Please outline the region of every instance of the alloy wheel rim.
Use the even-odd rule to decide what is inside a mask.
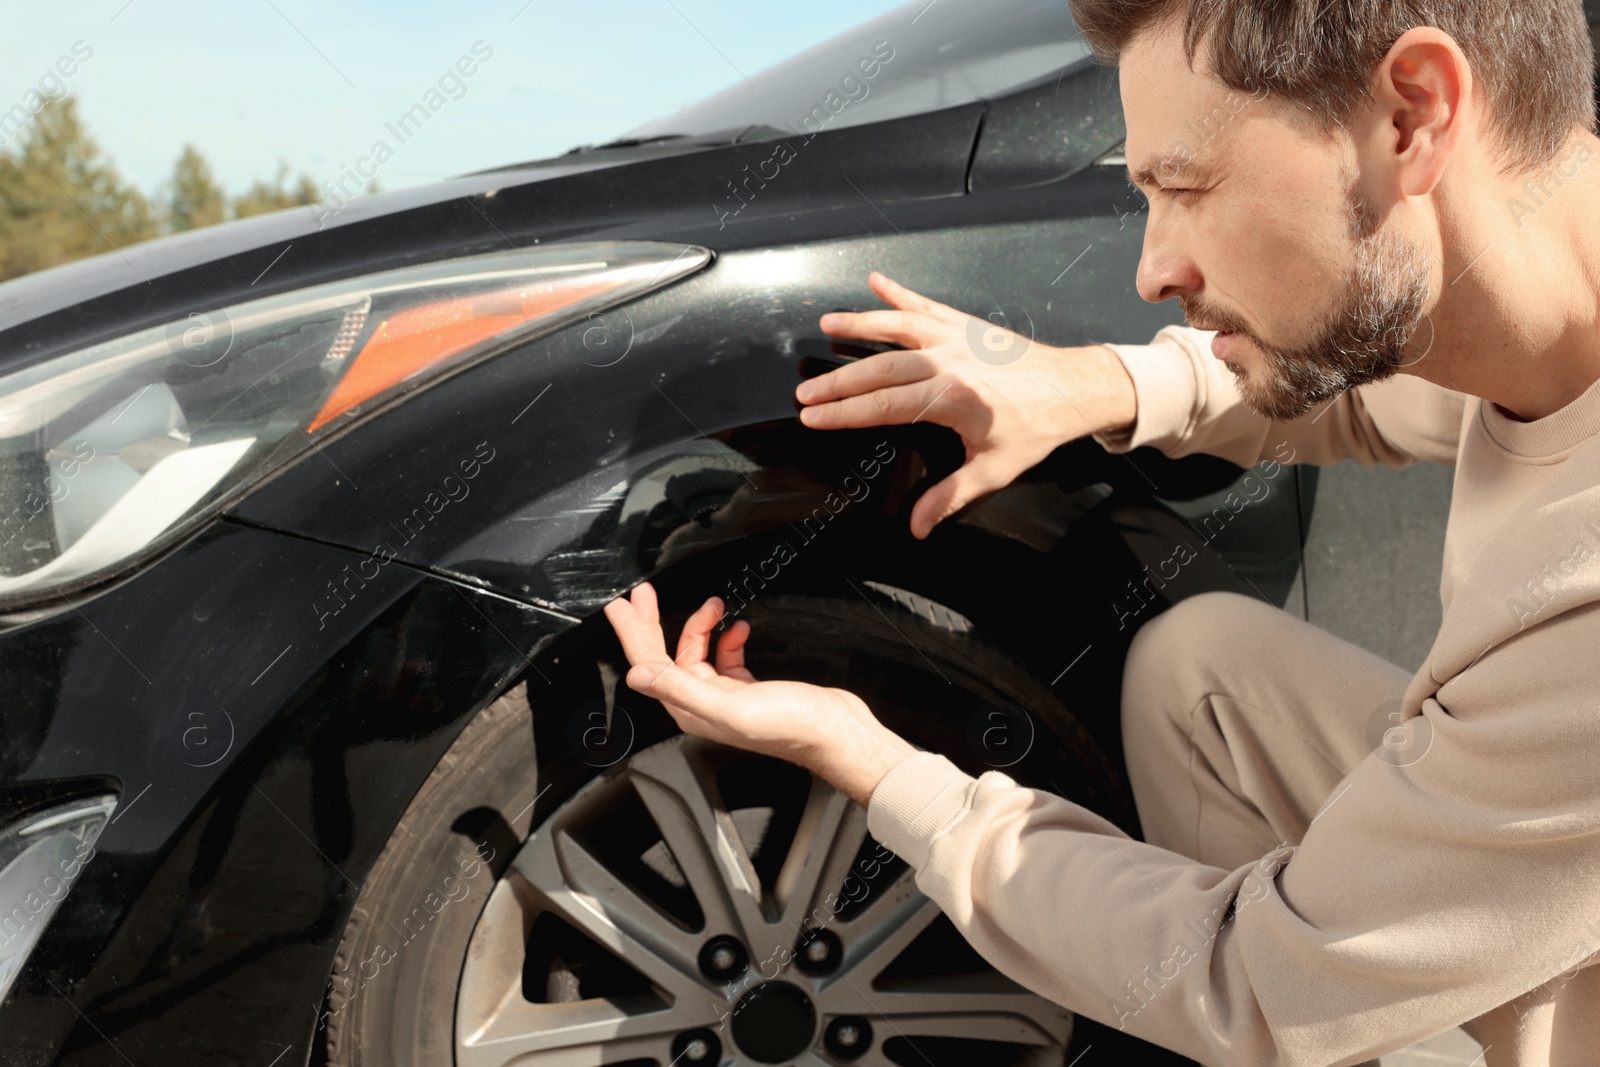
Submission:
[[[457,991],[455,1054],[456,1067],[571,1067],[653,1061],[660,1067],[713,1063],[859,1064],[880,1067],[895,1065],[893,1039],[902,1039],[918,1063],[917,1039],[961,1038],[1022,1049],[1025,1063],[1059,1063],[1071,1030],[1070,1014],[992,971],[884,984],[885,971],[941,915],[904,866],[873,883],[859,876],[867,834],[865,810],[813,777],[777,861],[763,880],[747,846],[762,809],[728,806],[718,785],[719,771],[749,755],[698,738],[678,736],[643,750],[581,788],[531,833],[492,892],[471,938]],[[630,980],[612,964],[552,960],[543,992],[530,950],[536,924],[543,924],[578,957],[592,944],[638,977]],[[663,904],[647,874],[614,857],[609,842],[637,842],[659,836],[640,859],[691,895],[700,918]],[[739,963],[729,943],[744,951],[744,969],[730,981],[718,965]],[[643,832],[626,824],[644,817],[654,825]]]

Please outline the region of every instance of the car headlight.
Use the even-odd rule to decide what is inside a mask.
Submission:
[[[47,809],[0,829],[0,1000],[2,1002],[61,901],[93,856],[93,847],[118,799],[109,795],[74,801]]]
[[[170,543],[272,471],[297,457],[358,415],[536,333],[546,333],[672,282],[710,262],[708,249],[646,242],[578,242],[444,261],[318,286],[200,314],[73,352],[0,378],[0,612],[102,581]]]

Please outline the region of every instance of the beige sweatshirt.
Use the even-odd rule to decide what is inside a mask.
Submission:
[[[871,832],[916,868],[918,885],[997,968],[1050,1000],[1211,1065],[1353,1065],[1475,1019],[1489,1067],[1600,1064],[1600,966],[1600,893],[1600,382],[1563,410],[1533,423],[1516,423],[1490,404],[1404,376],[1347,393],[1319,416],[1275,424],[1244,407],[1230,372],[1210,354],[1210,333],[1169,326],[1149,345],[1112,345],[1135,380],[1139,418],[1130,433],[1100,443],[1117,450],[1150,445],[1174,457],[1203,451],[1249,466],[1265,461],[1403,466],[1420,459],[1457,465],[1440,585],[1444,619],[1434,646],[1406,692],[1405,714],[1425,716],[1434,736],[1427,757],[1406,767],[1368,756],[1298,844],[1236,871],[1217,869],[1147,844],[1109,836],[1106,823],[1056,795],[1024,788],[999,771],[972,778],[936,753],[917,753],[890,770],[867,808]],[[1144,1003],[1131,984],[1151,963],[1162,966],[1162,992]],[[1144,878],[1127,876],[1131,855]]]

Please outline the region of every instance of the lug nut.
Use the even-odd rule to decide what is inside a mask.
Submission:
[[[707,941],[699,954],[699,964],[703,974],[712,981],[727,982],[744,972],[748,964],[748,955],[742,944],[736,939],[727,935],[720,935]]]
[[[685,1032],[676,1037],[671,1045],[672,1062],[703,1064],[715,1063],[721,1056],[721,1042],[710,1030],[698,1029]]]
[[[799,944],[797,954],[797,963],[801,970],[810,975],[816,976],[829,973],[837,969],[842,958],[843,950],[842,944],[835,934],[827,930],[817,930]]]
[[[872,1031],[870,1025],[864,1018],[853,1016],[843,1016],[834,1019],[827,1027],[824,1037],[825,1047],[836,1057],[843,1060],[853,1060],[864,1054],[872,1045]]]

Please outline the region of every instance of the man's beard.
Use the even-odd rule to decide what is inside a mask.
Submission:
[[[1424,315],[1430,287],[1430,259],[1426,252],[1397,234],[1381,231],[1381,221],[1353,184],[1348,197],[1352,233],[1357,242],[1356,264],[1350,272],[1340,298],[1307,343],[1292,347],[1273,346],[1254,335],[1242,318],[1189,297],[1179,298],[1187,320],[1208,330],[1231,331],[1251,341],[1266,356],[1267,382],[1253,382],[1239,364],[1227,362],[1246,403],[1261,415],[1281,422],[1295,419],[1353,387],[1387,379],[1403,366],[1405,349]]]

